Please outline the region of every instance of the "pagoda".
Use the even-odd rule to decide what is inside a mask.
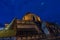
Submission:
[[[16,39],[14,40],[59,40],[60,38],[60,29],[56,24],[48,22],[45,22],[40,19],[40,17],[30,12],[29,12],[25,14],[22,19],[20,19],[14,18],[11,22],[10,24],[5,24],[5,28],[2,30],[0,30],[0,38],[11,37],[15,37]]]

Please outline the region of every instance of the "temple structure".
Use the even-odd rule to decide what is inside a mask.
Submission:
[[[21,20],[16,18],[14,18],[10,24],[5,24],[5,26],[4,30],[1,30],[0,33],[1,37],[0,35],[1,38],[9,37],[13,37],[17,38],[13,40],[59,40],[60,38],[60,28],[55,24],[47,22],[43,22],[40,18],[40,17],[32,13],[28,12],[27,14],[26,12],[26,16],[25,14]]]

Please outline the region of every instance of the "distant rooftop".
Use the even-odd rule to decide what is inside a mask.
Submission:
[[[40,17],[30,12],[27,12],[29,13],[25,13],[27,14],[23,16],[23,20],[34,21],[41,21]]]

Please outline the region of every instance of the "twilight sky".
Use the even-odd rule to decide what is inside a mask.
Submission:
[[[54,22],[60,24],[60,0],[0,0],[0,24],[2,28],[5,23],[10,23],[13,18],[16,17],[19,19],[21,19],[26,12],[32,12],[39,16],[40,16],[41,20],[50,22]]]

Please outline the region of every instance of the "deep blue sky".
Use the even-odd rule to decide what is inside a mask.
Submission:
[[[60,24],[60,0],[0,0],[0,24],[3,24],[11,22],[11,20],[15,17],[19,18],[20,20],[26,12],[32,12],[39,16],[40,16],[41,20],[46,21],[55,22],[59,24]]]

